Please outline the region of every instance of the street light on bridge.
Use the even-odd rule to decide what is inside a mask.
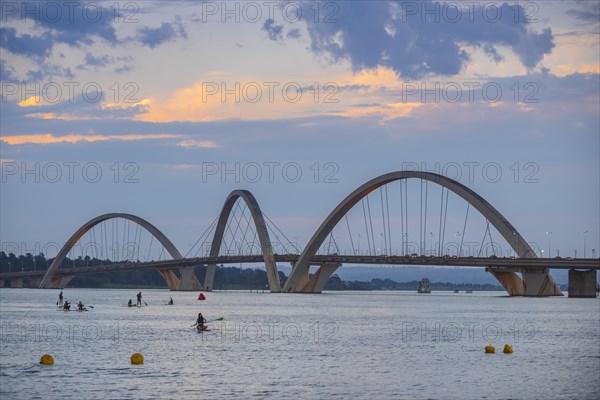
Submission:
[[[583,258],[586,258],[586,234],[590,231],[586,230],[582,230],[580,233],[582,234],[583,238]]]
[[[549,231],[548,231],[545,233],[548,237],[548,258],[551,258],[551,236],[553,232]]]

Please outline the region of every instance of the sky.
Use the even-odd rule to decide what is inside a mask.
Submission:
[[[528,241],[550,246],[565,256],[600,254],[600,4],[596,1],[501,2],[359,1],[270,1],[217,2],[185,1],[35,2],[2,0],[0,38],[1,121],[0,126],[0,232],[2,249],[24,253],[41,251],[50,243],[63,242],[86,221],[106,212],[133,213],[155,224],[184,254],[217,216],[227,195],[234,189],[250,189],[264,211],[286,235],[303,245],[342,199],[365,182],[384,173],[409,169],[442,173],[456,179],[484,197],[510,221]]]

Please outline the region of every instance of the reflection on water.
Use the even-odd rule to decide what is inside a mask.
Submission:
[[[81,301],[92,307],[89,312],[67,312],[56,310],[58,290],[2,289],[0,293],[0,399],[46,398],[179,398],[317,398],[422,399],[537,398],[598,399],[600,388],[600,302],[596,299],[540,298],[510,298],[501,293],[454,294],[446,291],[423,295],[411,292],[332,292],[319,295],[252,293],[240,291],[206,293],[206,301],[197,301],[198,293],[145,290],[142,295],[149,307],[123,307],[137,292],[133,290],[66,289],[65,294],[70,301]],[[210,332],[197,333],[193,325],[199,311],[208,319],[224,318],[210,323]],[[130,355],[140,351],[145,357],[144,365],[130,365]],[[54,366],[38,365],[39,359],[45,352],[55,357]],[[513,344],[514,354],[501,354],[505,343]],[[487,344],[495,345],[497,354],[483,354]],[[176,305],[165,305],[172,296]]]

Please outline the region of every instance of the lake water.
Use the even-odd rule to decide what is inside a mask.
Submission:
[[[65,298],[94,306],[89,312],[63,312],[56,309],[59,290],[0,289],[0,399],[196,399],[201,398],[224,399],[270,398],[289,399],[599,399],[600,387],[600,303],[599,299],[537,298],[507,297],[504,292],[418,294],[411,292],[331,292],[320,294],[277,294],[236,291],[206,293],[206,301],[197,301],[198,293],[143,290],[143,300],[148,307],[130,308],[124,306],[130,297],[135,302],[136,290],[66,289]],[[210,323],[212,331],[198,334],[192,326],[199,311],[209,320],[223,317],[223,321]],[[130,365],[130,356],[138,351],[146,358],[143,365]],[[48,352],[56,359],[53,366],[39,365],[39,358]],[[503,344],[512,344],[514,354],[502,354]],[[484,354],[485,345],[495,345],[497,354]],[[169,296],[174,298],[175,306],[166,306]]]

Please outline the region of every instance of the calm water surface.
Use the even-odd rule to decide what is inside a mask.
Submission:
[[[408,292],[331,292],[318,295],[290,295],[235,291],[206,293],[207,301],[197,301],[198,293],[143,290],[143,299],[149,306],[133,309],[124,306],[130,297],[135,301],[136,290],[65,289],[66,298],[94,306],[89,312],[63,312],[55,308],[59,290],[19,289],[0,289],[0,399],[196,399],[201,398],[224,399],[270,398],[302,399],[598,399],[600,391],[600,301],[596,299],[540,298],[511,298],[500,292],[465,294],[438,292],[427,295]],[[191,326],[200,310],[208,320],[223,317],[224,321],[210,323],[212,331],[199,334]],[[130,365],[130,355],[136,352],[144,354],[145,364],[137,366]],[[45,352],[54,356],[54,366],[42,366],[37,362]],[[502,353],[503,344],[511,344],[515,352],[509,356]],[[485,345],[494,344],[497,354],[484,354]],[[165,305],[172,295],[175,306]]]

